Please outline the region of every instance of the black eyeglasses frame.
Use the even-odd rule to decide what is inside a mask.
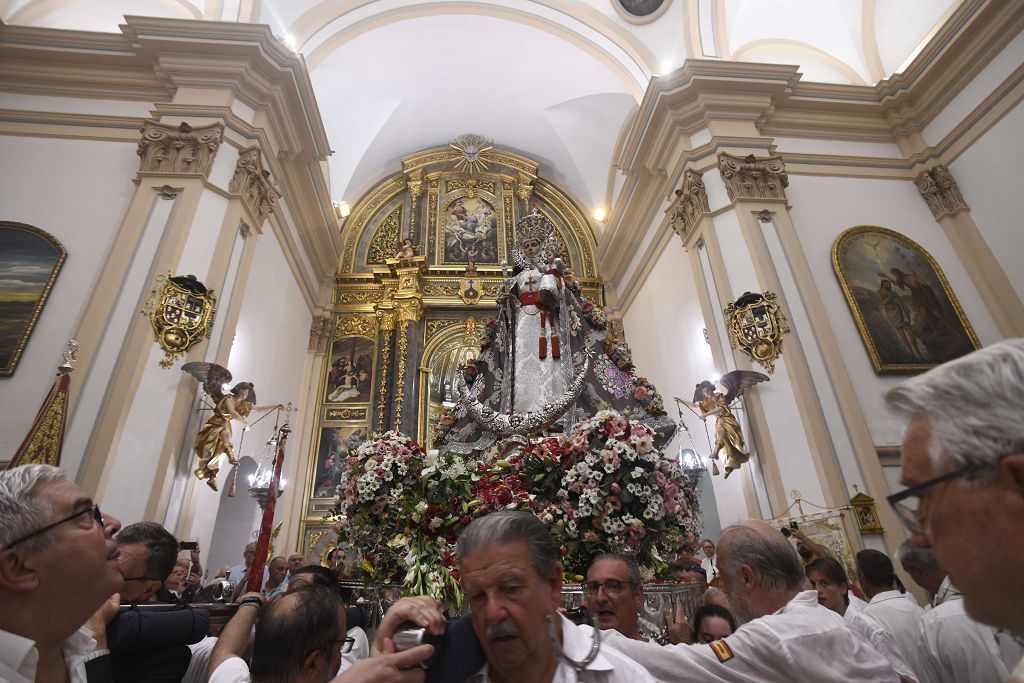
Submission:
[[[3,548],[4,552],[30,539],[38,536],[56,527],[73,520],[87,513],[92,513],[94,520],[98,523],[101,528],[105,525],[104,520],[98,504],[93,504],[91,507],[78,511],[15,540]]]

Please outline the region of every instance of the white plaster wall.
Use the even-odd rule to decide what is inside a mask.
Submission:
[[[294,402],[298,406],[309,387],[302,386],[311,315],[273,233],[268,232],[256,238],[255,250],[228,364],[236,380],[252,380],[260,405]],[[214,535],[214,522],[219,523],[218,496],[203,485],[192,534],[214,554],[227,547],[229,557],[236,556],[259,524],[259,508],[247,533],[240,525],[220,525]],[[273,430],[275,417],[271,414],[253,427],[245,436],[244,446],[239,450],[240,428],[235,433],[236,455],[259,459]],[[299,435],[293,434],[286,449],[286,468],[290,459],[305,459],[308,455],[298,452],[295,446],[299,441]],[[303,482],[288,481],[285,496],[302,495]],[[248,482],[239,478],[238,496],[247,495]],[[295,428],[301,423],[301,414],[292,413],[289,421]],[[279,505],[276,519],[280,521],[288,505]],[[261,415],[250,416],[250,424]],[[286,538],[277,542],[280,548]]]
[[[675,237],[667,245],[623,318],[627,341],[631,347],[638,374],[648,377],[660,391],[670,415],[676,415],[674,396],[692,398],[693,386],[699,381],[715,372],[711,351],[703,336],[704,321],[695,288],[696,284],[688,256]],[[702,514],[705,535],[717,538],[723,525],[744,517],[745,506],[738,478],[729,480],[721,490],[719,477],[712,492],[704,481],[701,488]],[[681,441],[685,447],[690,447],[689,439],[680,430],[666,449],[667,454],[676,455]],[[697,418],[692,416],[686,421],[695,439],[703,439],[703,428]],[[706,445],[701,452],[707,456]]]
[[[832,268],[831,253],[833,242],[844,229],[860,225],[874,225],[888,228],[904,234],[926,248],[938,262],[983,345],[991,343],[1001,338],[993,320],[941,227],[935,222],[930,211],[911,181],[804,176],[790,175],[790,184],[787,190],[793,222],[828,315],[875,444],[891,444],[900,442],[903,424],[885,410],[882,394],[904,378],[893,375],[878,376],[874,371]]]
[[[1021,218],[1024,214],[1024,194],[1018,190],[1024,186],[1024,169],[1019,162],[1024,156],[1024,105],[1018,104],[949,166],[971,211],[972,216],[979,230],[1003,268],[1019,296],[1024,297],[1024,234],[1021,229]]]
[[[130,181],[139,167],[134,143],[0,136],[0,219],[27,223],[49,232],[64,244],[69,254],[13,376],[0,379],[0,460],[12,456],[27,432],[42,401],[50,387],[65,344],[78,325],[80,312],[94,286],[135,187]],[[73,477],[82,454],[65,448],[62,461]],[[72,374],[73,384],[83,378]]]

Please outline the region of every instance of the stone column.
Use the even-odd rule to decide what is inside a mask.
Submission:
[[[1024,336],[1024,306],[1002,267],[978,229],[967,204],[954,179],[945,165],[940,164],[920,172],[915,179],[916,186],[936,220],[946,233],[1002,334],[1007,337]]]

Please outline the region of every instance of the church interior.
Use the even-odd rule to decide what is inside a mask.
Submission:
[[[519,225],[531,217],[549,227],[559,289],[569,280],[601,337],[590,355],[563,336],[562,361],[570,371],[586,361],[604,395],[626,392],[674,431],[661,450],[696,478],[702,536],[716,539],[724,527],[749,517],[803,528],[847,558],[864,547],[894,555],[907,536],[885,497],[899,490],[903,422],[888,412],[881,395],[907,377],[1005,338],[1024,336],[1024,192],[1024,4],[1015,0],[660,0],[0,0],[0,460],[13,461],[25,442],[62,433],[58,465],[122,521],[151,520],[205,549],[208,567],[232,565],[260,527],[278,452],[283,452],[273,525],[275,548],[323,561],[339,539],[330,518],[348,454],[372,435],[394,430],[429,450],[464,403],[462,373],[481,355],[481,341],[505,308]],[[196,441],[236,382],[250,382],[252,411],[226,433],[237,461],[198,479]],[[542,361],[560,355],[541,327]],[[751,374],[764,378],[737,390],[727,380]],[[532,337],[514,351],[536,360]]]

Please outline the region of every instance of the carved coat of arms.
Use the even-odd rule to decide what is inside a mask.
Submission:
[[[459,281],[459,297],[468,305],[474,305],[480,300],[481,296],[482,282],[476,270],[475,263],[471,261],[465,271],[463,276]]]
[[[164,350],[165,357],[160,363],[161,367],[169,368],[175,360],[204,337],[208,337],[212,328],[216,301],[213,291],[208,289],[192,275],[184,276],[168,277],[159,293],[159,301],[151,313],[151,323],[156,340]]]
[[[776,301],[777,295],[768,291],[761,294],[747,292],[724,310],[732,348],[740,348],[755,361],[761,364],[770,375],[774,371],[775,361],[781,353],[782,335],[790,331],[785,317]]]

